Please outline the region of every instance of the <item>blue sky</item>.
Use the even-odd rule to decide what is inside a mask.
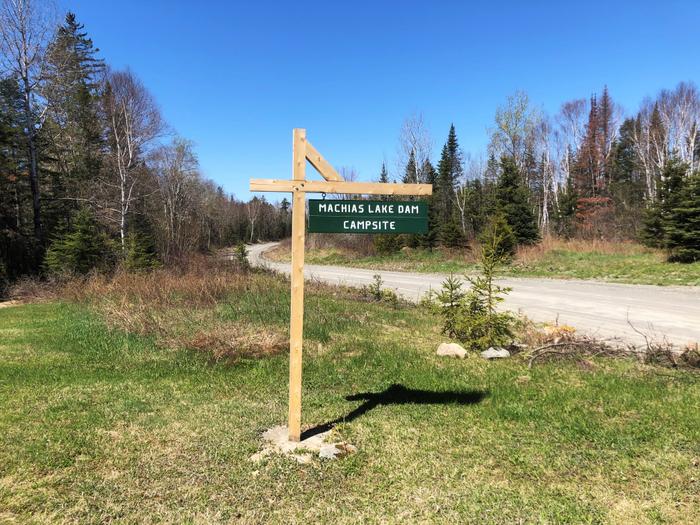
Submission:
[[[614,100],[632,113],[644,97],[684,80],[700,82],[700,40],[696,34],[700,19],[700,1],[545,2],[527,1],[473,3],[440,1],[313,2],[133,1],[58,0],[61,7],[73,10],[113,68],[131,68],[154,94],[166,119],[180,135],[195,141],[203,173],[239,198],[248,198],[248,178],[290,178],[292,127],[306,127],[309,138],[334,166],[354,167],[363,181],[376,179],[383,160],[394,170],[400,124],[409,115],[421,112],[433,136],[436,156],[453,121],[463,150],[477,153],[485,148],[495,109],[515,90],[525,90],[534,103],[552,115],[565,100],[589,96],[607,84]]]

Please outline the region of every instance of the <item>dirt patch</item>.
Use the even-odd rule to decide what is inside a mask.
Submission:
[[[302,464],[311,462],[315,455],[322,459],[336,459],[347,455],[356,452],[356,447],[345,442],[328,443],[332,430],[320,432],[297,442],[288,440],[288,426],[275,426],[264,432],[262,436],[264,444],[260,451],[250,457],[251,461],[257,462],[272,454],[284,454]]]

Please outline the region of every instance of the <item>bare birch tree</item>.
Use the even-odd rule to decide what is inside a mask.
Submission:
[[[158,137],[163,133],[165,126],[155,101],[143,85],[131,72],[127,71],[108,72],[104,99],[105,113],[107,119],[110,167],[116,182],[106,183],[115,187],[118,193],[118,214],[119,232],[122,249],[126,248],[127,218],[136,195],[135,188],[145,170],[140,169],[143,165],[146,155]]]
[[[689,171],[693,171],[697,165],[696,158],[696,150],[700,120],[700,97],[697,87],[691,83],[681,82],[672,90],[662,90],[657,98],[660,117],[666,131],[668,140],[667,149],[676,157],[688,165]]]
[[[44,235],[41,213],[41,195],[39,179],[39,164],[37,138],[37,133],[43,118],[45,107],[38,97],[38,88],[41,81],[41,70],[47,46],[53,29],[55,18],[49,2],[38,2],[34,0],[0,0],[0,64],[4,72],[18,79],[22,91],[24,120],[24,132],[26,136],[29,167],[29,178],[32,197],[34,232],[37,239],[41,241]]]

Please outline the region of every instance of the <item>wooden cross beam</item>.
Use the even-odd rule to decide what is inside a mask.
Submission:
[[[312,193],[332,193],[378,195],[430,195],[432,191],[432,185],[426,184],[371,183],[367,182],[329,181],[308,181],[265,179],[250,179],[250,191],[289,192],[302,191]]]
[[[303,342],[304,282],[303,274],[304,258],[306,206],[305,193],[388,195],[415,195],[426,196],[432,194],[432,184],[411,184],[352,182],[345,181],[317,150],[306,140],[306,130],[297,128],[293,131],[293,167],[291,180],[257,179],[250,179],[250,191],[273,192],[289,192],[293,193],[292,224],[291,299],[290,324],[289,411],[288,419],[289,441],[300,441],[301,432],[302,346]],[[324,181],[311,181],[306,179],[305,171],[307,160],[321,175]]]

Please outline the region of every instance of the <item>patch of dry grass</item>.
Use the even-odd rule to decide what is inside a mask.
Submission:
[[[233,360],[243,357],[262,357],[286,351],[288,347],[288,340],[283,335],[276,331],[248,325],[238,324],[233,325],[229,324],[200,331],[189,340],[185,342],[186,347],[206,353],[216,362]]]
[[[242,357],[259,357],[282,351],[288,344],[283,330],[255,325],[240,319],[235,321],[224,319],[217,313],[221,306],[245,295],[256,294],[279,280],[268,274],[251,274],[236,268],[227,261],[201,256],[194,256],[176,266],[143,272],[129,272],[121,269],[109,274],[95,274],[58,281],[23,280],[12,289],[13,296],[34,302],[56,299],[88,305],[97,310],[110,328],[138,335],[154,337],[158,345],[174,348],[187,348],[206,353],[215,361],[230,361]]]
[[[531,246],[520,246],[517,250],[515,263],[532,264],[537,263],[552,252],[557,251],[609,255],[634,256],[648,254],[655,254],[661,262],[664,256],[660,251],[651,249],[631,241],[612,241],[596,239],[592,240],[584,239],[563,239],[549,236],[544,238],[538,243]]]

